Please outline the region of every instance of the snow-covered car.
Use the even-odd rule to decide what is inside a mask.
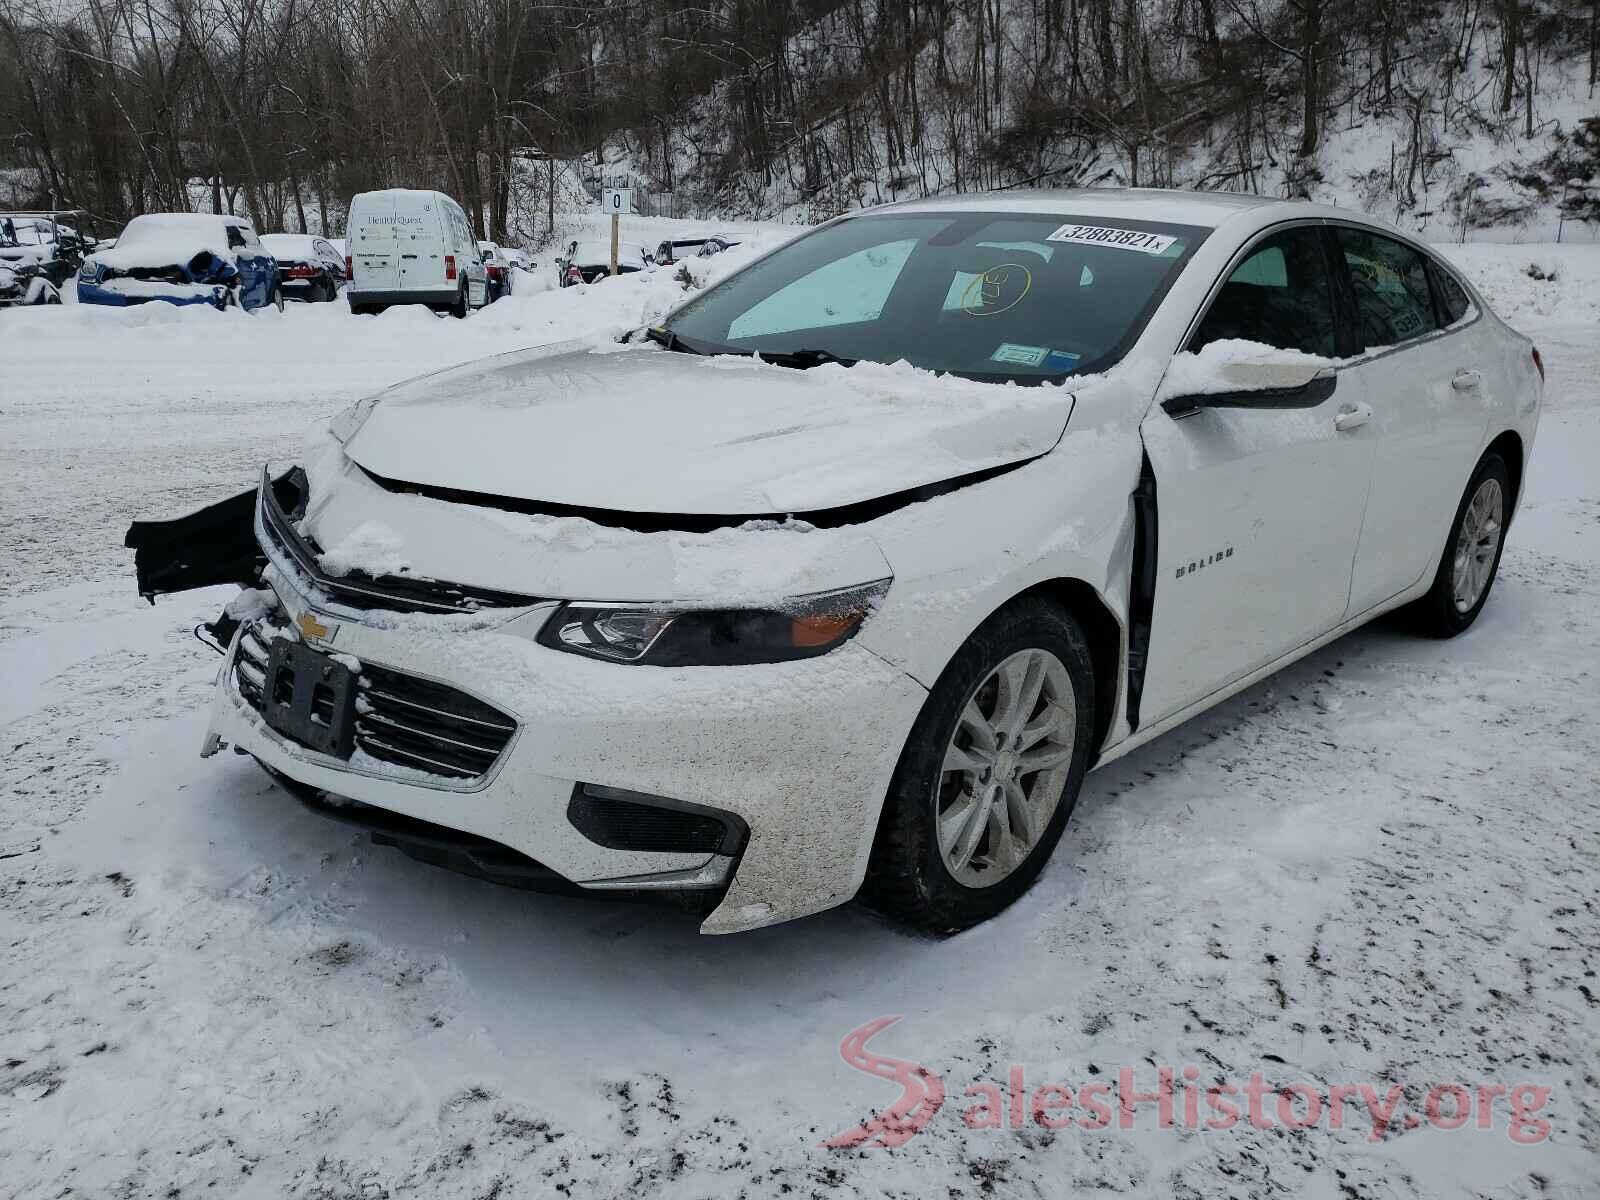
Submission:
[[[248,310],[274,306],[281,310],[284,302],[275,261],[263,246],[249,220],[235,216],[192,213],[142,214],[127,224],[114,247],[87,257],[79,271],[77,295],[80,303],[121,306],[157,301],[177,305],[209,305],[220,309],[235,306]]]
[[[701,898],[706,932],[732,932],[817,912],[858,894],[917,927],[954,930],[997,914],[1028,888],[1059,840],[1085,776],[1381,613],[1401,609],[1420,633],[1446,638],[1471,626],[1488,598],[1536,432],[1544,387],[1540,354],[1431,250],[1390,226],[1337,208],[1235,195],[1091,190],[960,196],[852,213],[814,229],[694,296],[639,339],[558,344],[442,371],[368,397],[338,416],[302,465],[197,515],[129,530],[143,595],[235,580],[247,587],[211,627],[225,655],[203,754],[233,745],[310,801],[338,796],[336,815],[421,858],[521,885]]]
[[[610,275],[611,247],[609,241],[589,241],[575,240],[569,244],[566,250],[556,261],[558,285],[564,287],[572,283],[572,268],[576,268],[583,283],[591,283]],[[651,263],[643,245],[621,241],[618,246],[618,275],[641,272]]]
[[[87,215],[78,210],[0,213],[0,268],[33,268],[22,272],[30,278],[43,278],[56,290],[79,270],[85,254],[96,246],[95,239],[67,220],[79,222]]]
[[[59,291],[44,274],[40,267],[32,263],[19,262],[0,265],[0,307],[6,307],[61,304]]]
[[[275,259],[279,285],[286,299],[326,302],[336,300],[347,279],[347,270],[344,258],[329,240],[310,234],[277,233],[262,235],[260,240],[265,250]]]
[[[710,235],[690,235],[692,236],[661,240],[653,254],[653,262],[659,266],[671,265],[684,258],[696,256],[710,239]]]
[[[695,253],[697,257],[710,257],[740,244],[744,239],[742,235],[731,233],[718,233],[710,236],[704,240]]]
[[[490,303],[512,293],[512,285],[511,263],[504,250],[497,244],[491,241],[479,240],[477,246],[488,278],[488,295]]]

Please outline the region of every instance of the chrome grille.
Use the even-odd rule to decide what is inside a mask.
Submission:
[[[490,770],[517,731],[514,719],[492,706],[447,685],[372,664],[363,664],[356,683],[355,744],[358,750],[375,759],[454,780],[478,779]],[[243,699],[258,712],[264,711],[264,695],[271,640],[284,627],[264,620],[248,623],[240,633],[233,671],[234,683]]]

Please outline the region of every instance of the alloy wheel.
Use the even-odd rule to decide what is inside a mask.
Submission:
[[[1458,612],[1467,613],[1478,604],[1489,584],[1504,529],[1504,495],[1499,481],[1492,477],[1483,479],[1464,512],[1454,551],[1452,578],[1453,601]]]
[[[945,753],[936,794],[937,841],[945,867],[957,882],[972,888],[989,887],[1007,878],[1026,860],[1043,835],[1061,799],[1072,764],[1078,714],[1070,675],[1062,661],[1049,651],[1037,648],[1021,650],[1002,661],[980,684],[965,704]]]

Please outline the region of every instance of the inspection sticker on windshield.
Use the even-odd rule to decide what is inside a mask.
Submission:
[[[1047,348],[1007,343],[1002,343],[991,355],[991,361],[1032,366],[1037,366],[1043,361],[1047,353]]]
[[[1137,251],[1155,255],[1163,254],[1178,239],[1173,236],[1150,233],[1135,230],[1074,224],[1065,224],[1046,237],[1046,241],[1093,245],[1100,245]]]

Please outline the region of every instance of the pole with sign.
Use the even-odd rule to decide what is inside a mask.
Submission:
[[[617,276],[619,267],[619,239],[620,215],[625,211],[631,211],[631,189],[605,189],[603,196],[603,208],[611,215],[610,261],[610,275]]]

